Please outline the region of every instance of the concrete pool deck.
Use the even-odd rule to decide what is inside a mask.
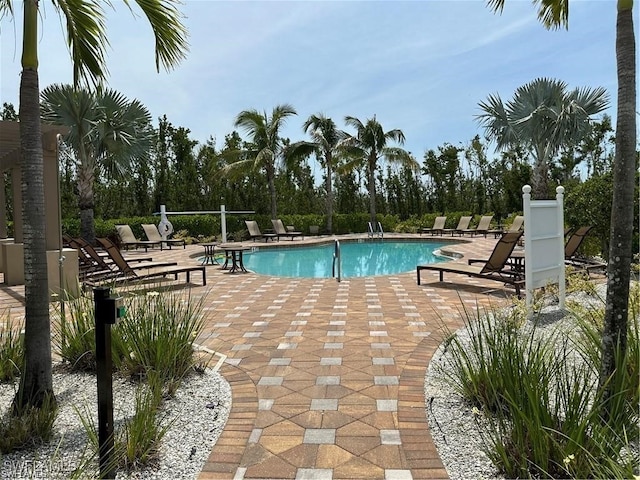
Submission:
[[[217,266],[207,266],[207,287],[199,287],[199,275],[194,275],[192,294],[207,294],[205,305],[206,327],[196,342],[227,357],[220,371],[232,387],[233,403],[228,422],[203,468],[199,479],[386,479],[391,480],[448,478],[429,433],[423,387],[426,368],[441,340],[443,325],[453,330],[461,327],[460,309],[501,304],[515,291],[498,283],[449,273],[440,284],[437,272],[422,272],[422,285],[417,286],[415,271],[395,275],[337,280],[271,277],[247,273],[228,274]],[[486,258],[497,241],[492,238],[466,238],[451,248],[467,257]],[[147,253],[158,260],[171,259],[184,264],[196,264],[204,248],[197,245]],[[0,285],[0,305],[22,308],[23,288]],[[292,242],[283,239],[278,244],[289,246]]]

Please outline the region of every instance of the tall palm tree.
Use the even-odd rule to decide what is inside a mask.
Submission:
[[[606,109],[609,105],[607,92],[601,87],[593,89],[584,88],[568,91],[566,83],[548,78],[538,78],[518,88],[512,100],[505,105],[499,95],[490,95],[487,100],[478,104],[483,112],[476,117],[485,130],[488,138],[496,141],[497,149],[502,150],[521,145],[530,151],[534,159],[532,184],[534,196],[539,199],[548,198],[549,165],[554,156],[563,148],[577,145],[590,131],[592,117]]]
[[[146,156],[152,145],[153,133],[151,126],[151,116],[147,108],[137,100],[130,101],[123,95],[111,89],[98,89],[95,93],[84,88],[76,88],[71,85],[54,84],[46,88],[42,93],[41,109],[44,121],[67,126],[71,129],[67,139],[77,163],[77,181],[82,237],[90,243],[95,243],[94,209],[94,188],[96,176],[101,168],[106,174],[122,175],[135,159]]]
[[[21,147],[25,289],[25,363],[19,389],[14,401],[17,407],[30,406],[41,407],[46,398],[52,398],[52,380],[48,283],[45,239],[41,232],[45,231],[42,140],[40,119],[38,63],[38,38],[39,0],[23,0],[23,37],[21,63],[22,67],[19,111]],[[66,28],[66,38],[73,63],[74,84],[84,81],[99,84],[107,76],[104,51],[108,44],[103,6],[105,2],[98,0],[52,0]],[[170,68],[178,64],[188,49],[186,30],[181,22],[180,15],[174,0],[159,0],[155,1],[135,0],[150,23],[155,37],[156,67]],[[13,0],[0,0],[0,16],[14,16]]]
[[[617,98],[617,112],[613,174],[614,192],[612,202],[609,259],[607,270],[608,277],[602,347],[602,358],[599,385],[603,392],[605,399],[611,400],[616,393],[611,390],[615,382],[608,381],[616,371],[618,354],[624,357],[627,344],[628,312],[630,269],[633,252],[632,243],[637,134],[636,125],[636,46],[633,17],[633,0],[617,0],[616,39],[616,56],[618,85]],[[569,0],[533,0],[538,6],[538,17],[547,28],[568,27],[569,9]],[[495,11],[502,11],[506,0],[489,0],[488,5]],[[605,402],[603,417],[608,418],[609,412],[609,402]]]
[[[311,142],[305,141],[297,142],[289,146],[287,150],[287,155],[293,157],[306,157],[311,154],[315,154],[318,161],[325,170],[325,187],[326,195],[327,229],[330,234],[332,231],[332,220],[334,203],[333,182],[333,175],[340,156],[339,146],[341,141],[348,135],[341,130],[338,129],[334,121],[321,113],[310,115],[303,125],[303,131],[307,133],[311,136]]]
[[[283,139],[279,135],[287,117],[298,114],[290,104],[283,104],[274,107],[270,116],[265,112],[260,112],[254,109],[240,112],[236,118],[234,126],[242,129],[249,135],[250,141],[245,149],[232,152],[233,156],[237,160],[225,166],[224,171],[227,173],[245,170],[249,167],[256,169],[263,169],[266,175],[270,195],[271,207],[271,214],[273,219],[277,219],[277,203],[275,181],[278,160],[283,161],[285,147]]]
[[[353,166],[364,165],[366,169],[369,194],[370,218],[372,225],[376,225],[376,199],[375,174],[380,160],[385,159],[392,163],[400,163],[417,170],[419,165],[410,153],[399,147],[387,146],[390,141],[403,145],[406,138],[400,129],[393,129],[385,132],[375,116],[363,122],[357,118],[350,116],[345,116],[345,123],[356,130],[355,136],[349,135],[341,143],[340,149],[353,160],[349,165]]]

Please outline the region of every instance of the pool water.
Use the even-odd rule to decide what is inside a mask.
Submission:
[[[340,275],[344,278],[395,274],[415,270],[417,264],[436,263],[445,260],[432,253],[443,246],[444,242],[376,240],[359,242],[340,242],[342,269]],[[332,274],[334,243],[304,247],[264,248],[244,255],[244,264],[246,268],[256,273],[275,276],[314,278],[331,278]]]

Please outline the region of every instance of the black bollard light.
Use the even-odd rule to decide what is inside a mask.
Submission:
[[[114,447],[113,424],[113,398],[112,375],[111,336],[111,325],[115,324],[117,320],[123,317],[125,312],[120,298],[110,297],[110,287],[99,287],[94,289],[95,319],[96,359],[98,407],[98,432],[100,479],[115,479],[115,463],[112,458]]]

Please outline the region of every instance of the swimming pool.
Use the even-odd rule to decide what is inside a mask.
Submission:
[[[433,252],[447,244],[444,242],[420,241],[377,240],[375,241],[357,241],[341,242],[342,278],[359,277],[394,274],[416,270],[416,265],[444,261],[442,257],[435,256]],[[332,274],[334,243],[300,247],[264,248],[244,255],[244,266],[255,273],[275,276],[317,278],[331,278]]]

